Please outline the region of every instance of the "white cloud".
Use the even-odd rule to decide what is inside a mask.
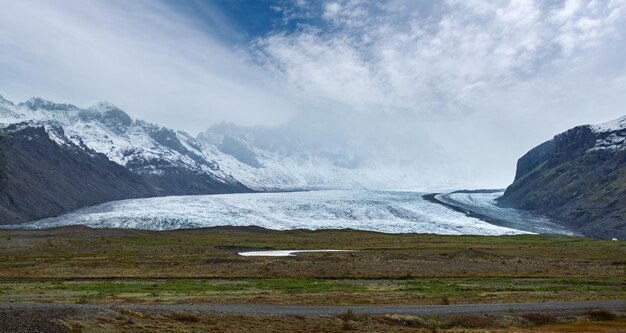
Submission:
[[[516,159],[528,149],[560,131],[581,123],[601,121],[624,114],[626,99],[613,82],[626,72],[622,60],[611,59],[610,52],[625,52],[624,39],[618,32],[624,28],[624,1],[584,2],[568,1],[551,5],[540,1],[518,0],[492,2],[476,1],[448,1],[444,4],[424,9],[399,1],[383,6],[371,1],[346,0],[326,2],[322,16],[330,28],[324,29],[313,27],[291,33],[276,33],[260,40],[258,46],[266,57],[266,67],[275,71],[291,85],[299,88],[307,100],[306,104],[352,114],[386,114],[388,125],[411,127],[422,135],[412,135],[394,142],[418,159],[437,141],[462,175],[464,168],[470,168],[469,174],[504,185],[512,178]],[[378,123],[367,131],[390,135],[385,125]],[[342,128],[351,128],[349,122]]]
[[[170,7],[154,1],[103,1],[89,0],[57,2],[53,1],[34,0],[30,1],[1,1],[0,28],[0,93],[11,99],[20,100],[35,96],[87,105],[101,99],[107,99],[130,111],[133,116],[176,128],[198,131],[217,121],[227,120],[247,124],[275,124],[285,120],[296,107],[259,68],[248,61],[245,53],[206,33],[189,18],[176,13]]]
[[[105,98],[128,110],[133,116],[194,132],[222,119],[243,124],[272,124],[290,121],[291,130],[321,145],[340,147],[414,170],[417,183],[426,168],[438,169],[465,184],[506,186],[514,174],[515,160],[527,150],[561,130],[586,122],[601,122],[623,115],[626,109],[626,96],[623,92],[626,73],[625,0],[595,1],[550,1],[514,0],[504,1],[450,0],[441,2],[350,0],[279,2],[286,23],[302,18],[323,24],[273,32],[256,40],[250,48],[234,48],[227,40],[219,39],[193,19],[176,12],[161,2],[144,0],[0,1],[0,94],[17,101],[34,95],[85,105]],[[209,6],[208,10],[223,30],[226,22]]]
[[[335,2],[331,2],[326,4],[325,5],[324,17],[328,19],[328,18],[332,18],[339,14],[340,10],[341,10],[341,6],[339,3]]]
[[[549,20],[554,23],[558,30],[558,34],[554,37],[554,41],[558,43],[562,48],[564,55],[570,55],[577,47],[582,48],[597,47],[604,36],[616,33],[615,24],[623,19],[625,3],[623,0],[604,2],[603,5],[596,1],[592,1],[584,3],[579,0],[567,0],[562,7],[554,10],[550,13]]]

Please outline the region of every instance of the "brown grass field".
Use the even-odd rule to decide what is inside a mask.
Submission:
[[[229,227],[157,232],[76,227],[44,230],[0,230],[0,302],[16,302],[113,303],[253,303],[330,305],[487,303],[574,300],[626,299],[626,242],[593,240],[579,237],[529,235],[488,237],[391,234],[346,230],[304,231],[271,231],[253,227],[235,228]],[[626,332],[626,323],[620,314],[610,320],[593,320],[586,316],[553,318],[539,325],[519,315],[458,318],[417,318],[390,316],[321,317],[317,318],[215,314],[154,314],[129,312],[112,314],[83,316],[57,316],[49,320],[69,332],[99,332],[118,331],[141,332],[282,332],[335,331],[402,332],[408,331],[477,332],[517,332]],[[328,253],[309,253],[291,257],[242,257],[236,252],[244,249],[346,249],[354,252]]]
[[[371,316],[346,314],[334,317],[264,316],[221,314],[204,314],[184,313],[158,314],[134,312],[129,310],[122,310],[114,316],[95,316],[91,318],[73,319],[58,322],[61,327],[70,332],[79,332],[100,333],[121,331],[132,332],[236,332],[244,333],[257,332],[425,332],[469,333],[488,332],[545,332],[574,332],[589,333],[594,332],[613,333],[624,332],[626,320],[623,316],[608,320],[598,320],[587,314],[578,316],[558,317],[534,313],[523,315],[494,316],[490,315],[457,315],[445,317],[424,317],[389,315]]]

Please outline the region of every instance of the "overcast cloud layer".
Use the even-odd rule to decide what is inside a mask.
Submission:
[[[280,125],[320,145],[338,145],[370,158],[384,158],[392,170],[404,169],[403,174],[414,172],[416,187],[423,175],[440,178],[442,183],[463,186],[506,186],[513,178],[516,158],[556,133],[579,124],[603,122],[626,114],[626,1],[539,1],[521,0],[485,2],[472,0],[426,1],[399,0],[389,1],[278,1],[271,7],[286,23],[242,43],[235,27],[245,24],[224,16],[215,2],[201,3],[205,15],[190,15],[169,3],[153,1],[0,1],[0,94],[17,101],[36,96],[86,106],[104,98],[127,110],[134,117],[194,133],[222,120],[245,125]]]

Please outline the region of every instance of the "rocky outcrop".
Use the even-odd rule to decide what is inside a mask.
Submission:
[[[254,168],[258,168],[262,167],[253,151],[241,142],[228,136],[225,136],[222,141],[218,148],[223,152],[232,156],[241,162]]]
[[[589,126],[578,126],[556,136],[551,140],[536,147],[519,159],[515,179],[499,200],[500,205],[519,208],[550,216],[586,235],[597,238],[609,239],[613,238],[626,239],[626,147],[624,139],[626,135],[626,126],[621,126],[622,122],[618,120],[607,125]]]

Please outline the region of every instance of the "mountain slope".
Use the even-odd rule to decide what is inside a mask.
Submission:
[[[0,133],[0,220],[2,224],[19,223],[59,214],[82,207],[116,199],[143,197],[155,195],[154,190],[142,181],[141,177],[110,161],[104,155],[82,149],[70,142],[60,144],[51,138],[47,132],[54,131],[62,137],[63,131],[60,127],[46,129],[45,125],[37,126],[26,126],[22,123],[5,127]]]
[[[302,144],[297,136],[277,128],[253,127],[242,127],[232,124],[222,123],[213,126],[198,135],[197,139],[204,149],[208,151],[213,150],[220,166],[243,183],[256,189],[270,191],[277,190],[357,188],[369,183],[368,179],[358,174],[358,170],[337,166],[332,159],[324,156],[318,151]]]
[[[63,128],[69,140],[79,146],[88,148],[104,154],[111,160],[142,176],[164,194],[194,194],[220,192],[240,192],[252,189],[264,191],[323,188],[353,188],[373,184],[371,175],[380,175],[377,170],[357,168],[358,159],[350,153],[329,149],[313,149],[298,142],[297,135],[284,133],[279,129],[259,127],[243,127],[227,124],[216,125],[194,137],[182,131],[176,131],[132,118],[111,103],[103,102],[83,110],[71,104],[60,104],[37,98],[16,105],[4,99],[0,100],[0,124],[35,121],[59,124]]]
[[[138,120],[133,120],[124,112],[110,103],[100,103],[90,108],[82,109],[72,105],[55,103],[38,98],[34,98],[16,105],[0,96],[0,131],[5,139],[0,142],[4,171],[0,191],[3,195],[0,207],[4,212],[0,216],[0,224],[14,223],[64,213],[70,210],[111,200],[151,196],[247,192],[251,190],[224,172],[210,156],[199,150],[200,145],[189,135]]]
[[[613,238],[626,239],[626,116],[614,121],[600,125],[586,125],[573,128],[536,147],[519,159],[515,179],[499,200],[500,204],[542,213],[560,220],[589,236],[608,239]]]

